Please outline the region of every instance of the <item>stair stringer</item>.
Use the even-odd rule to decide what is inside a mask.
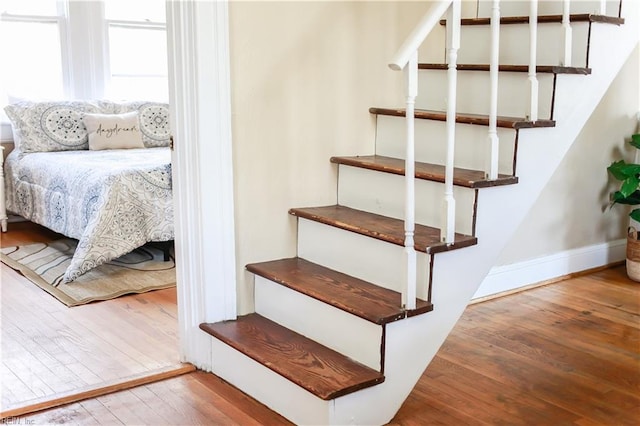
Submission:
[[[601,25],[594,26],[592,35],[591,60],[593,74],[585,78],[562,76],[557,89],[556,128],[529,129],[521,130],[518,155],[518,167],[519,185],[488,188],[479,191],[477,229],[478,245],[460,250],[437,254],[434,264],[434,276],[433,295],[434,311],[388,325],[386,334],[385,383],[336,399],[330,407],[330,424],[384,424],[392,419],[457,322],[480,285],[552,176],[567,152],[639,41],[637,32],[638,18],[638,4],[632,4],[625,11],[626,24],[620,27]],[[612,50],[612,42],[618,46]]]

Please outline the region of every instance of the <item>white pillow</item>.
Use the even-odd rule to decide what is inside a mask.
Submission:
[[[82,119],[88,134],[88,142],[90,150],[120,149],[145,148],[142,138],[138,117],[138,111],[132,111],[132,112],[120,114],[95,114],[85,113]]]

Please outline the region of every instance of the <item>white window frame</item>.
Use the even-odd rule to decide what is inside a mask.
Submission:
[[[62,71],[63,81],[63,89],[65,94],[69,85],[70,79],[68,63],[68,54],[66,46],[68,45],[67,32],[67,13],[63,3],[58,0],[58,13],[56,16],[50,15],[20,15],[2,12],[2,21],[7,22],[45,23],[54,23],[58,25],[58,27],[61,49],[61,60],[63,67]]]
[[[0,20],[4,22],[50,23],[54,23],[58,25],[62,71],[62,86],[63,92],[67,97],[70,89],[70,83],[72,79],[69,63],[68,30],[67,19],[68,17],[67,2],[59,0],[56,2],[57,8],[57,15],[40,15],[14,14],[3,11]],[[0,123],[0,142],[12,141],[12,133],[10,123],[3,120]]]
[[[104,56],[105,60],[104,67],[104,77],[103,96],[106,94],[106,88],[110,85],[112,74],[110,60],[110,44],[109,31],[111,27],[118,27],[130,29],[153,30],[163,31],[167,34],[166,24],[161,22],[147,21],[119,20],[109,19],[103,16],[104,30]],[[157,77],[161,74],[149,75],[149,77]],[[168,78],[168,74],[164,76]]]

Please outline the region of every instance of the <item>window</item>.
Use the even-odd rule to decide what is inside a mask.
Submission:
[[[139,99],[164,100],[168,98],[166,34],[165,24],[166,20],[164,0],[139,0],[135,2],[110,0],[105,2],[105,14],[107,29],[109,68],[108,78],[106,86],[106,93],[108,98],[127,99],[130,93],[136,93]]]
[[[88,1],[80,0],[0,0],[0,37],[3,41],[3,65],[0,69],[0,104],[2,108],[14,98],[39,99],[95,99],[168,101],[165,0],[139,0],[135,1],[117,0]],[[3,111],[0,119],[4,124],[8,121]],[[6,139],[4,125],[2,139]]]
[[[9,96],[25,98],[59,98],[65,96],[64,71],[62,56],[62,28],[64,28],[64,17],[57,7],[56,2],[50,0],[18,1],[14,0],[1,3],[3,7],[0,25],[0,37],[3,41],[2,55],[5,59],[0,70],[0,104],[6,105]]]

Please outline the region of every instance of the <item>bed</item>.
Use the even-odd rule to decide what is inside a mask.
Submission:
[[[121,104],[102,101],[88,102],[21,103],[6,107],[13,128],[16,147],[8,156],[5,163],[6,193],[7,210],[64,235],[78,240],[78,246],[62,281],[69,282],[90,270],[150,242],[166,242],[174,239],[171,171],[167,105],[141,102]],[[130,131],[137,132],[133,143]],[[96,131],[104,137],[91,137]],[[98,122],[89,124],[91,119],[97,118]]]

